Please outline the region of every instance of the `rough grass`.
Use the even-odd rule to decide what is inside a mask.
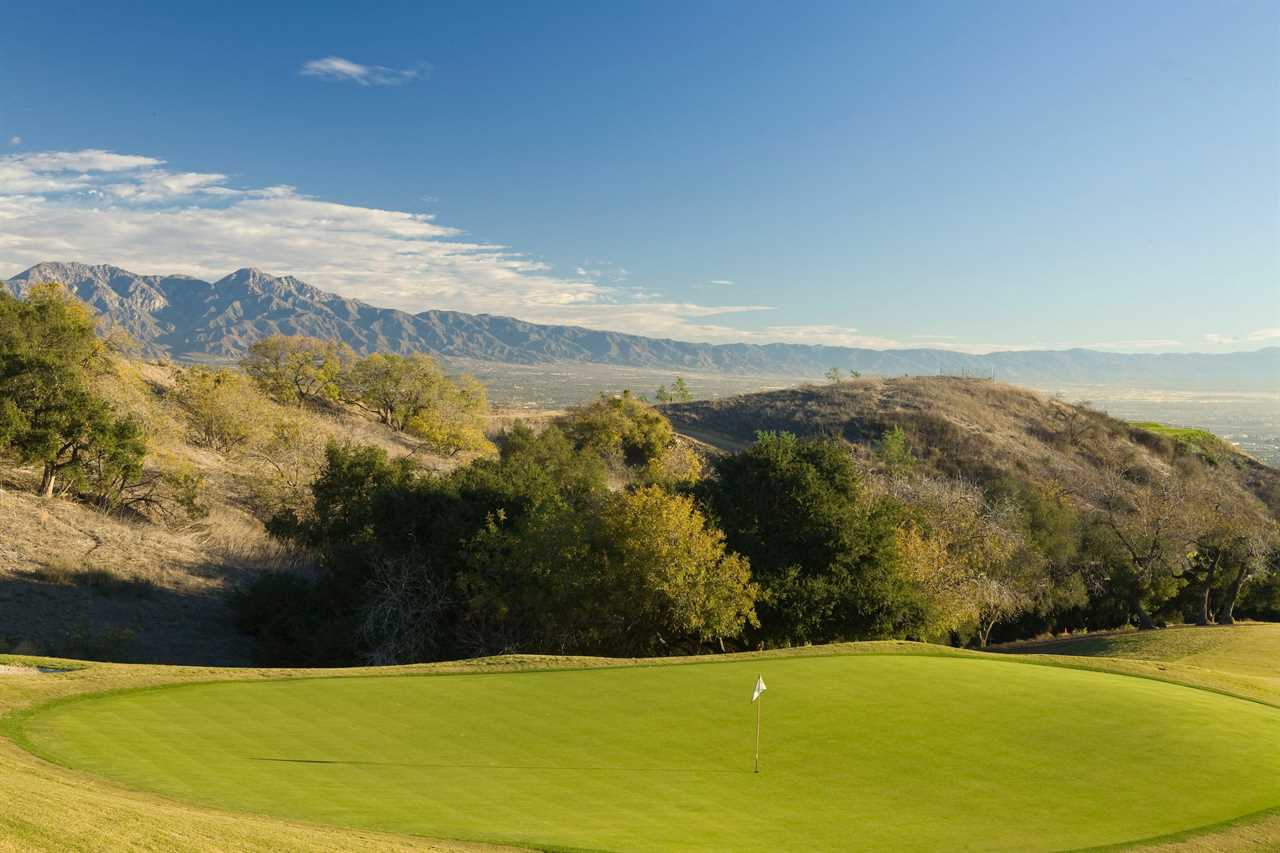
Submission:
[[[126,783],[241,809],[398,830],[616,849],[639,846],[786,849],[859,846],[869,849],[1045,849],[1137,840],[1219,821],[1280,804],[1276,708],[1161,683],[1191,678],[1216,691],[1232,688],[1208,669],[1161,662],[1040,656],[1046,667],[914,644],[872,643],[771,653],[662,661],[664,667],[618,668],[630,662],[527,657],[381,670],[322,672],[211,670],[96,665],[64,675],[0,678],[0,711],[17,710],[57,696],[166,683],[237,679],[253,682],[122,694],[58,706],[27,720],[32,737],[53,736],[41,748],[83,750],[57,758],[82,763],[97,754]],[[232,846],[222,812],[129,792],[38,761],[38,785],[12,773],[34,760],[9,746],[0,750],[0,827],[16,825],[13,815],[42,790],[44,847],[77,846],[60,821],[83,828],[94,809],[127,809],[128,845],[160,847],[175,819],[208,832],[187,845],[196,849]],[[1280,841],[1280,829],[1263,816],[1173,843],[1172,849],[1215,849]],[[760,670],[767,678],[765,774],[749,774],[751,710],[744,693]],[[251,818],[260,846],[298,847],[303,825]],[[482,673],[464,678],[387,678],[387,674]],[[328,674],[375,677],[297,681],[295,676]],[[1142,676],[1130,679],[1063,667],[1098,668]],[[370,802],[368,788],[388,783],[396,789]],[[309,763],[354,760],[393,765]],[[307,759],[254,763],[250,757]],[[148,763],[118,754],[126,747]],[[246,784],[226,785],[226,773]]]
[[[1206,673],[1229,685],[1233,692],[1280,704],[1280,625],[1272,623],[1240,623],[1234,625],[1201,627],[1182,626],[1150,631],[1122,631],[1010,644],[995,649],[1015,653],[1051,654],[1056,656],[1125,659],[1155,662],[1159,665],[1176,664],[1178,672],[1190,677]]]

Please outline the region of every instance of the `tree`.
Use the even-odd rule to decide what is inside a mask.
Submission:
[[[842,381],[844,376],[843,371],[837,367],[830,367],[825,374],[825,378],[830,382],[834,384]]]
[[[1176,590],[1183,558],[1200,532],[1199,503],[1193,499],[1187,481],[1175,473],[1148,475],[1137,470],[1114,465],[1103,470],[1086,488],[1094,509],[1094,530],[1102,537],[1093,539],[1094,551],[1103,555],[1103,561],[1113,573],[1110,578],[1126,600],[1141,629],[1155,628],[1150,606],[1168,599]],[[1116,556],[1108,560],[1108,553]]]
[[[893,481],[893,494],[907,506],[906,520],[899,534],[900,554],[912,576],[925,592],[933,627],[955,632],[970,623],[975,629],[980,646],[986,647],[994,627],[1028,609],[1049,585],[1046,561],[1023,536],[1026,525],[1020,509],[1011,501],[990,502],[975,485],[933,478],[914,478]]]
[[[428,355],[417,353],[407,356],[377,353],[357,361],[343,378],[342,397],[345,402],[351,403],[372,413],[383,423],[397,430],[403,431],[411,419],[437,395],[437,388],[447,381],[437,362]]]
[[[688,445],[674,441],[656,457],[645,464],[638,473],[637,482],[648,485],[657,485],[669,489],[678,489],[695,485],[703,477],[704,467],[702,458]]]
[[[759,625],[753,607],[760,590],[752,581],[747,560],[726,550],[724,533],[709,526],[690,497],[671,494],[652,486],[611,496],[595,532],[599,578],[625,619],[614,641],[620,647],[636,642],[638,651],[658,650],[684,639],[705,643],[739,635],[745,624]]]
[[[711,516],[725,532],[728,548],[747,557],[763,593],[758,609],[762,640],[783,644],[901,636],[917,628],[917,609],[912,588],[899,569],[895,552],[896,507],[867,493],[849,447],[835,438],[799,439],[789,433],[765,433],[747,451],[716,460],[715,477],[705,481],[700,491]]]
[[[632,467],[644,466],[662,454],[674,441],[674,432],[668,420],[655,409],[637,398],[629,390],[613,397],[601,394],[596,401],[572,409],[556,422],[578,449],[591,451],[607,459],[616,459]]]
[[[1067,404],[1055,399],[1053,409],[1053,416],[1058,428],[1055,438],[1071,447],[1078,447],[1097,430],[1100,414],[1092,408],[1090,401],[1082,400],[1072,405]]]
[[[225,368],[217,369],[201,366],[195,366],[180,371],[177,376],[174,392],[175,398],[187,415],[191,441],[198,446],[205,447],[227,454],[248,443],[257,431],[262,412],[261,401],[251,382],[244,374]]]
[[[102,348],[95,335],[93,313],[56,283],[33,286],[24,301],[0,292],[0,447],[17,457],[20,462],[40,464],[42,471],[38,493],[47,498],[54,494],[59,474],[74,474],[89,453],[106,454],[108,446],[117,445],[110,453],[115,462],[131,470],[140,463],[146,447],[140,440],[119,441],[124,434],[133,432],[137,424],[121,422],[108,403],[90,390],[91,371],[102,359]]]
[[[484,435],[488,405],[484,386],[467,374],[451,381],[431,356],[416,353],[408,356],[377,354],[358,360],[342,378],[342,399],[375,415],[382,423],[420,439],[424,450],[449,455],[462,451],[491,451],[493,446]]]
[[[1273,570],[1277,543],[1277,532],[1274,522],[1264,522],[1243,527],[1236,536],[1219,546],[1228,548],[1219,566],[1225,577],[1213,619],[1219,624],[1233,624],[1235,620],[1234,611],[1242,592],[1252,581],[1265,577],[1269,570]]]
[[[426,402],[406,423],[405,432],[421,441],[423,448],[435,453],[451,456],[460,452],[491,452],[494,448],[485,434],[488,410],[487,391],[479,381],[468,375],[464,375],[453,381],[447,379],[433,387],[433,393]]]
[[[471,650],[485,652],[521,649],[623,655],[637,655],[693,649],[739,635],[744,625],[755,622],[753,605],[758,593],[746,560],[725,550],[723,534],[708,525],[690,497],[672,495],[657,487],[643,487],[634,491],[599,494],[582,504],[549,503],[515,520],[495,513],[467,547],[469,568],[462,585],[471,604],[464,622]]]
[[[916,460],[912,452],[907,434],[900,426],[895,425],[892,429],[884,433],[876,446],[877,454],[891,474],[903,474],[909,472],[915,464]]]
[[[688,402],[694,399],[685,379],[681,376],[676,376],[670,389],[665,385],[660,385],[655,394],[655,398],[659,403],[678,402]]]
[[[292,404],[306,402],[332,402],[339,398],[341,377],[355,357],[353,351],[343,342],[303,336],[272,335],[252,344],[241,364],[246,373],[256,381],[264,393],[281,403]]]
[[[1194,594],[1194,617],[1197,624],[1208,625],[1212,620],[1226,624],[1233,621],[1234,606],[1243,588],[1263,571],[1268,553],[1275,547],[1277,530],[1275,520],[1260,500],[1227,477],[1220,477],[1214,466],[1202,467],[1197,461],[1185,460],[1179,468],[1183,475],[1188,504],[1192,507],[1192,538],[1184,552],[1183,576],[1190,582],[1187,592]]]
[[[87,495],[91,502],[105,512],[113,512],[128,506],[159,505],[156,489],[162,479],[157,475],[149,477],[144,475],[143,463],[146,453],[146,440],[141,423],[131,415],[121,418],[110,417],[96,429],[94,440],[83,449],[79,460],[71,471],[70,482]]]
[[[281,417],[268,425],[263,436],[252,444],[248,454],[256,465],[258,475],[253,482],[253,495],[256,513],[265,519],[291,516],[296,519],[307,516],[311,502],[309,490],[323,460],[326,441],[300,411]]]

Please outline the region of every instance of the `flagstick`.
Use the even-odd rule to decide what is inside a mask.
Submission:
[[[759,772],[759,750],[761,723],[761,711],[763,700],[763,693],[757,699],[756,703],[757,707],[757,721],[755,745],[754,774]]]

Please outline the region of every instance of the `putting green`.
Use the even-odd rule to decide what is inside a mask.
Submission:
[[[961,657],[850,655],[682,665],[446,676],[385,676],[197,684],[93,696],[48,706],[23,722],[22,742],[47,758],[138,788],[210,805],[370,829],[534,845],[595,849],[818,850],[822,849],[1049,850],[1118,843],[1188,830],[1280,805],[1280,709],[1155,681],[1002,660]],[[751,773],[755,711],[748,701],[757,671],[766,678],[761,774]]]

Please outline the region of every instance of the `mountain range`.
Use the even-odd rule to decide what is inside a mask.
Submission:
[[[587,363],[681,370],[816,378],[833,366],[875,375],[992,375],[1004,381],[1043,387],[1059,384],[1091,384],[1191,390],[1272,391],[1280,390],[1280,347],[1225,354],[1183,353],[1122,354],[1085,349],[1000,352],[978,355],[928,348],[883,350],[800,344],[694,343],[568,326],[535,324],[508,317],[430,309],[416,314],[375,306],[320,290],[292,276],[275,276],[247,267],[214,282],[178,275],[140,275],[113,266],[49,262],[35,265],[7,281],[7,290],[21,298],[33,283],[61,281],[112,325],[123,329],[137,339],[147,354],[185,361],[228,361],[238,359],[255,340],[278,333],[342,339],[358,352],[427,352],[447,359],[465,359],[518,364]]]

